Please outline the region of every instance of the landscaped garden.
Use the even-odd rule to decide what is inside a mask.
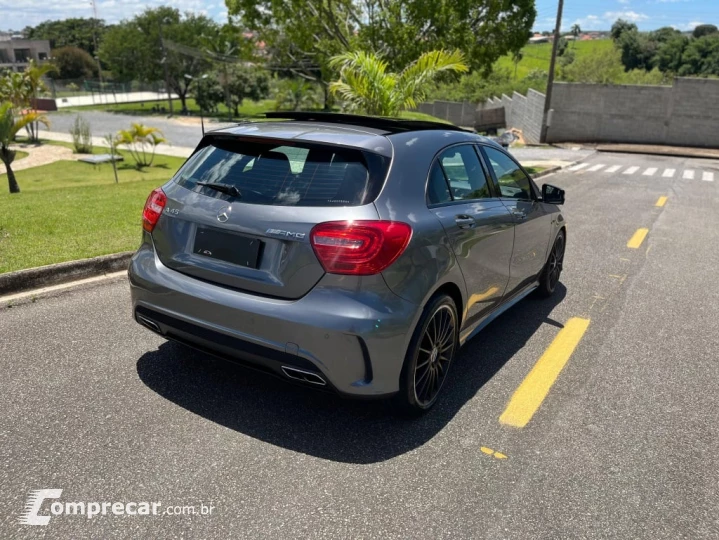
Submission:
[[[167,181],[183,163],[184,159],[157,155],[152,167],[136,168],[136,162],[128,151],[119,150],[125,161],[118,163],[118,183],[115,182],[111,163],[95,165],[74,161],[58,161],[52,164],[21,170],[15,173],[22,192],[10,195],[6,190],[0,190],[0,273],[59,262],[131,250],[139,244],[141,210],[150,191]],[[5,186],[8,178],[4,174],[0,176],[0,185]],[[95,148],[93,153],[107,153],[107,148]]]

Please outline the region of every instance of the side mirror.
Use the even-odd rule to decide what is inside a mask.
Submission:
[[[564,204],[565,200],[565,191],[557,187],[545,183],[542,187],[542,198],[544,203],[559,205]]]

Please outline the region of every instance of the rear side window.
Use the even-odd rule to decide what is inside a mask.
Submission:
[[[488,181],[475,150],[471,145],[461,145],[449,148],[440,155],[439,162],[446,176],[454,200],[467,200],[487,198],[491,197]]]
[[[193,155],[178,173],[175,179],[179,184],[189,189],[200,190],[205,195],[220,198],[228,196],[198,183],[219,183],[234,186],[240,191],[242,203],[288,206],[356,206],[370,203],[375,199],[382,187],[389,165],[389,158],[360,150],[340,148],[326,145],[285,145],[264,141],[249,141],[237,139],[216,139]]]

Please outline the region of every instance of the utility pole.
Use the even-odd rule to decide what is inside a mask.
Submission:
[[[97,63],[98,75],[100,86],[100,94],[102,97],[102,91],[103,83],[101,63],[100,64],[99,56],[97,36],[97,32],[98,16],[97,11],[96,4],[95,0],[91,0],[93,11],[94,18],[93,23],[93,33],[94,53],[94,57]]]
[[[564,0],[559,0],[558,9],[551,56],[544,109],[540,139],[540,143],[546,143],[548,127],[548,119],[551,105],[554,81],[556,60],[561,32],[561,26]]]
[[[165,48],[162,33],[162,25],[163,21],[160,21],[159,26],[159,33],[162,56],[161,60],[164,67],[165,83],[168,97],[169,115],[173,116],[174,112],[170,86],[169,83],[169,70],[167,54]]]

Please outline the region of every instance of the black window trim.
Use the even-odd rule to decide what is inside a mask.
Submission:
[[[490,172],[495,191],[498,193],[501,200],[522,201],[528,202],[526,198],[518,199],[510,197],[501,196],[501,188],[494,170],[491,166],[489,157],[484,149],[490,147],[490,145],[479,143],[477,145],[480,149],[481,156],[485,162],[485,166]],[[530,202],[541,202],[541,196],[539,196],[539,191],[531,176],[516,159],[507,152],[502,149],[492,146],[491,145],[492,150],[498,151],[507,156],[510,160],[514,162],[527,178],[529,182],[531,193],[531,197]]]
[[[489,175],[483,156],[477,147],[478,144],[474,141],[463,141],[448,145],[439,150],[433,158],[428,171],[425,186],[425,200],[428,208],[431,209],[440,207],[464,204],[474,202],[497,201],[501,201],[501,194],[495,185],[494,177]],[[447,150],[457,146],[469,146],[473,147],[485,175],[490,192],[492,197],[473,199],[455,199],[446,173],[442,164],[438,157]],[[451,200],[446,202],[438,203],[429,203],[429,182],[432,169],[435,163],[438,163],[442,172]]]

